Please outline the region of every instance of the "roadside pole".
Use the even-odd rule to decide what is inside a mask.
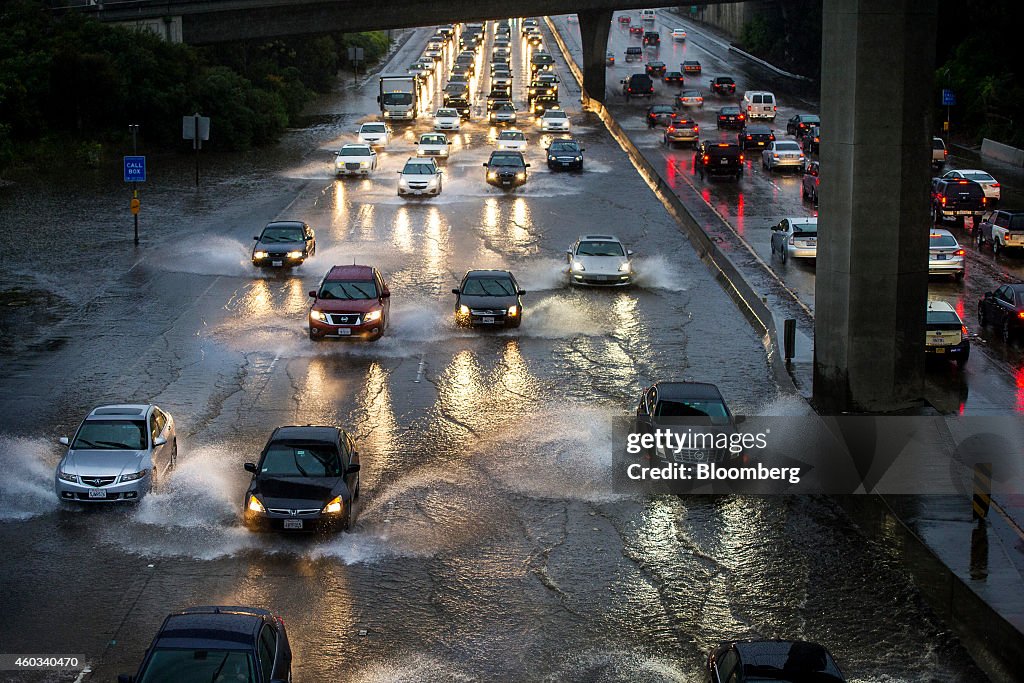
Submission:
[[[131,184],[132,190],[132,197],[130,201],[130,210],[133,215],[134,229],[134,243],[137,247],[140,243],[139,232],[139,214],[141,206],[138,189],[138,183],[146,181],[146,157],[137,155],[137,142],[138,124],[130,124],[129,129],[132,135],[133,145],[133,155],[123,157],[123,177],[125,182]]]

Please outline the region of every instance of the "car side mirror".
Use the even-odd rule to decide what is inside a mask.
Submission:
[[[317,298],[317,291],[315,290],[311,290],[308,292],[308,296],[312,298]]]
[[[526,163],[525,166],[526,167],[528,168],[532,166],[531,165],[530,163]]]
[[[341,152],[337,150],[335,151],[334,152],[334,156],[341,156]]]
[[[994,295],[993,292],[987,292],[983,295],[985,300],[989,300],[993,298]],[[66,443],[66,438],[61,438],[62,443]]]
[[[258,474],[257,463],[247,462],[244,466],[245,471],[255,474]]]
[[[527,294],[527,291],[523,289],[519,289],[517,293],[519,294],[517,295],[523,295]]]
[[[485,162],[481,165],[486,168],[487,167],[490,165],[486,162]]]
[[[258,241],[259,241],[260,237],[258,236],[253,236],[253,240]]]
[[[166,438],[162,437],[158,437],[153,440],[153,447],[157,447],[165,445],[167,442]]]
[[[384,290],[381,295],[381,299],[386,299],[391,297],[391,294],[389,290]]]
[[[346,470],[346,474],[353,474],[359,471],[361,467],[359,463],[351,463]]]
[[[632,250],[627,250],[627,256],[633,256],[635,252]]]
[[[68,437],[64,436],[66,437],[60,437],[58,442],[64,445],[70,445],[70,441]]]
[[[457,288],[454,288],[450,291],[454,294],[458,295],[460,292],[461,291]]]

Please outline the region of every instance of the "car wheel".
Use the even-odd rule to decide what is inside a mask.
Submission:
[[[957,282],[962,282],[964,278],[964,271],[957,271],[959,272],[955,273],[954,277]]]
[[[984,239],[982,234],[979,229],[976,236],[976,245],[979,250],[983,247],[984,243]]]
[[[1004,320],[1002,325],[1001,332],[1002,341],[1007,344],[1010,344],[1012,340],[1013,334],[1009,321],[1010,320]]]
[[[993,254],[997,255],[1001,252],[1002,248],[999,239],[995,238],[992,242],[992,246]]]
[[[785,264],[787,261],[788,250],[784,243],[780,250],[781,261]]]
[[[938,224],[941,222],[940,215],[937,209],[933,205],[932,210],[932,220],[933,224]]]
[[[350,499],[345,506],[345,510],[342,527],[345,532],[351,531],[354,522],[353,507],[353,499]]]
[[[979,303],[977,316],[978,320],[978,325],[982,328],[986,327],[987,320],[985,315],[984,308],[983,304]]]
[[[313,331],[309,329],[309,339],[312,341],[320,341],[322,338],[319,336],[315,335]]]

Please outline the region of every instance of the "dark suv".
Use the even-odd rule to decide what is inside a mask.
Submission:
[[[706,666],[705,680],[718,682],[743,683],[750,681],[795,681],[821,683],[844,683],[846,679],[826,649],[819,644],[800,641],[747,641],[723,642],[709,654]]]
[[[714,384],[699,382],[659,382],[644,390],[636,411],[635,428],[636,433],[653,433],[660,429],[669,429],[674,426],[680,426],[682,422],[695,419],[701,423],[706,423],[712,432],[730,433],[736,431],[734,417],[727,406],[719,389]],[[687,463],[725,462],[732,457],[727,449],[705,448],[682,448],[676,451],[649,452],[650,457],[657,461]]]
[[[933,180],[931,198],[933,223],[938,223],[949,220],[953,220],[962,227],[965,216],[973,216],[976,225],[987,208],[987,200],[981,185],[973,181],[965,179],[946,179],[938,178]]]
[[[118,676],[119,683],[134,683],[138,681],[240,681],[246,683],[285,683],[291,680],[291,651],[283,620],[265,609],[235,606],[190,607],[167,617],[147,650],[143,661],[135,675],[122,674]]]
[[[623,90],[627,102],[633,97],[654,97],[654,86],[653,81],[649,75],[643,73],[641,74],[633,74],[627,79],[622,80]]]
[[[281,426],[272,433],[257,462],[245,462],[244,469],[253,475],[243,501],[243,517],[245,525],[252,530],[315,532],[349,530],[354,522],[354,503],[359,494],[359,455],[350,436],[337,426]]]
[[[644,46],[655,46],[660,45],[660,34],[655,31],[648,31],[643,34],[642,42]]]
[[[738,180],[742,177],[744,157],[743,153],[739,145],[728,143],[720,143],[704,140],[695,152],[694,165],[695,172],[703,179],[707,176],[731,176]]]
[[[253,264],[260,267],[290,267],[299,265],[315,253],[316,243],[314,231],[310,226],[300,221],[277,221],[267,224],[261,234],[253,237],[255,243],[251,257]]]

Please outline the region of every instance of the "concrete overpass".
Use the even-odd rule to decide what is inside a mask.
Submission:
[[[929,166],[937,8],[938,0],[824,0],[821,112],[827,143],[821,147],[821,188],[816,296],[814,398],[824,412],[897,410],[918,404],[923,396],[925,309],[927,285]],[[583,47],[584,98],[603,99],[606,85],[604,59],[613,10],[648,8],[651,0],[447,0],[393,0],[385,4],[360,0],[128,0],[84,8],[102,20],[121,22],[162,21],[179,30],[182,41],[196,44],[308,34],[408,27],[522,16],[578,13]],[[723,4],[731,0],[703,0],[695,4]]]

